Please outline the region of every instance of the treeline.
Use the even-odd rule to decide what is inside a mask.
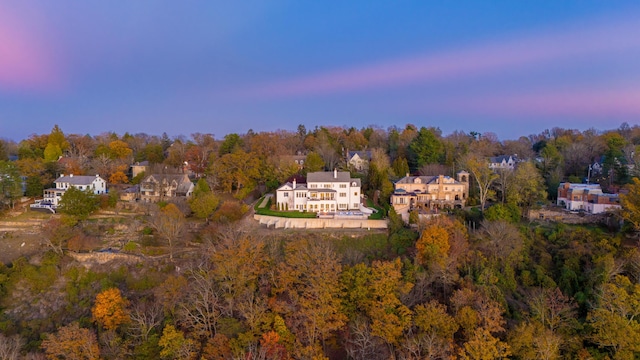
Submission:
[[[0,140],[0,173],[25,175],[27,196],[40,196],[44,187],[49,186],[60,173],[100,175],[112,184],[138,183],[143,175],[135,179],[130,177],[129,166],[136,162],[149,161],[152,172],[189,172],[197,178],[205,176],[212,190],[230,193],[241,199],[258,190],[262,192],[272,190],[300,171],[292,156],[300,153],[307,156],[301,173],[335,169],[349,169],[346,159],[347,151],[370,151],[371,165],[363,178],[364,191],[371,195],[376,190],[380,190],[385,201],[393,189],[392,181],[409,173],[454,175],[458,170],[468,170],[469,155],[485,163],[489,157],[499,155],[516,155],[521,160],[532,160],[543,179],[547,193],[553,197],[560,181],[582,182],[590,174],[590,181],[602,183],[604,189],[616,189],[637,175],[640,152],[636,149],[640,142],[640,126],[623,123],[618,129],[603,131],[554,128],[535,135],[523,136],[516,140],[500,140],[492,133],[465,132],[457,131],[444,136],[438,128],[407,125],[403,128],[393,127],[386,129],[372,126],[360,129],[336,127],[319,127],[309,130],[302,125],[295,131],[254,132],[250,130],[245,134],[227,134],[222,139],[206,133],[195,133],[188,138],[181,136],[173,138],[163,135],[105,133],[95,136],[65,133],[56,125],[49,134],[33,135],[19,142]],[[7,190],[2,193],[4,203],[10,205],[19,192]],[[499,185],[495,190],[497,198],[506,199]],[[15,186],[4,180],[2,186],[15,191]],[[603,168],[589,172],[590,165],[597,163]],[[479,202],[483,194],[471,193]],[[7,162],[10,157],[18,161]]]

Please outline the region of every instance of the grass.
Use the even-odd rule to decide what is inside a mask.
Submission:
[[[366,206],[372,208],[376,208],[374,209],[378,210],[368,217],[368,219],[373,220],[379,220],[383,219],[383,217],[384,209],[374,204],[372,200],[367,198],[366,202]]]
[[[360,252],[367,256],[379,257],[387,251],[388,240],[387,242],[388,235],[379,233],[377,234],[369,234],[354,238],[346,236],[336,239],[332,239],[332,242],[338,254],[344,254],[351,250],[355,250]]]
[[[291,218],[316,218],[317,216],[315,212],[310,212],[288,211],[276,211],[265,208],[257,209],[256,208],[255,213],[260,215],[264,215],[280,217]]]
[[[263,209],[258,207],[263,201],[264,197],[259,199],[254,207],[255,214],[261,215],[281,217],[290,218],[316,218],[317,216],[315,212],[310,212],[288,211],[276,211],[270,209],[271,205],[271,198]]]

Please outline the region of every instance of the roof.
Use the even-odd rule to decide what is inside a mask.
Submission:
[[[517,157],[514,155],[502,155],[500,156],[494,157],[490,157],[490,162],[492,163],[496,163],[509,162],[510,159],[514,160],[512,161],[517,161]]]
[[[307,174],[307,183],[318,182],[356,182],[358,187],[360,185],[360,179],[355,178],[351,178],[351,174],[348,172],[314,172]]]
[[[357,155],[361,158],[366,159],[364,158],[369,159],[371,156],[371,151],[349,151],[348,154],[349,159],[353,158],[356,154]]]
[[[165,180],[169,182],[175,181],[179,184],[183,183],[191,182],[186,174],[150,174],[142,181],[144,182],[149,181],[148,178],[153,177],[156,181],[161,182],[159,181]]]
[[[440,177],[438,176],[407,176],[400,179],[395,183],[398,184],[415,184],[415,181],[418,177],[421,181],[420,184],[425,184],[436,183],[436,180]],[[450,184],[461,184],[460,182],[452,178],[448,176],[444,176],[444,178],[448,180],[452,180],[453,179],[453,183],[447,183]]]
[[[90,185],[97,179],[105,180],[96,175],[97,176],[75,176],[72,175],[68,176],[62,176],[55,180],[54,183],[68,183],[72,185]]]

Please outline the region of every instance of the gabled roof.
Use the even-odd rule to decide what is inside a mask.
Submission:
[[[351,159],[356,155],[363,159],[370,159],[371,157],[371,151],[349,151],[348,154],[348,158]]]
[[[435,184],[439,178],[439,176],[407,176],[398,180],[395,184],[416,184],[416,179],[420,180],[419,184]],[[454,180],[453,182],[445,183],[445,185],[456,184],[463,184],[458,181],[448,176],[443,177],[448,181]]]
[[[490,157],[490,163],[496,163],[509,162],[509,160],[511,160],[515,162],[517,161],[517,157],[514,155],[503,155],[495,157]]]
[[[144,182],[150,181],[151,178],[158,182],[165,180],[168,182],[172,182],[175,181],[179,184],[190,182],[191,182],[186,174],[151,174],[147,176],[146,176],[143,181]]]
[[[100,179],[104,181],[104,179],[100,178],[98,175],[94,176],[73,176],[69,175],[71,176],[62,176],[55,180],[54,183],[68,183],[72,185],[91,185],[96,179]]]
[[[287,190],[307,190],[306,184],[304,183],[297,183],[295,189],[293,188],[293,184],[290,182],[286,182],[277,189],[276,191]]]

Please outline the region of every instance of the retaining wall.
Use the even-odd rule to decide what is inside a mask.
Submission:
[[[261,215],[256,214],[254,217],[259,223],[268,227],[290,229],[333,229],[337,228],[354,229],[387,229],[387,220],[351,219],[329,219],[307,218],[289,218]]]

